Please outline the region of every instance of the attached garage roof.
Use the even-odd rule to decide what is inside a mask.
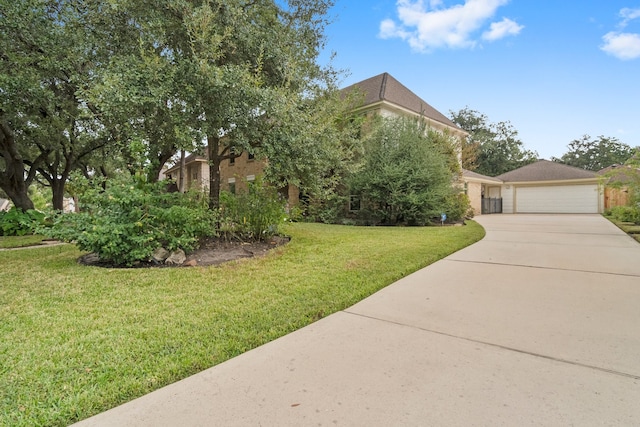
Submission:
[[[598,177],[597,173],[551,161],[545,160],[540,160],[536,162],[495,177],[506,182],[532,182],[549,181],[568,180],[595,179]]]
[[[464,169],[463,170],[463,178],[473,179],[478,181],[485,182],[498,183],[496,184],[502,183],[502,180],[484,175],[471,171]]]

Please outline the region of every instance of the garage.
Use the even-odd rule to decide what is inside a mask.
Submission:
[[[515,213],[599,213],[599,193],[597,184],[591,184],[589,185],[568,185],[517,187],[515,189]]]
[[[600,190],[599,178],[596,173],[556,162],[544,160],[540,160],[496,177],[503,182],[501,190],[503,213],[555,213],[596,214],[601,212],[604,200]]]

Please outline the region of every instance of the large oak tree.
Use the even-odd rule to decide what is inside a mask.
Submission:
[[[488,176],[496,176],[510,171],[535,161],[539,155],[535,152],[525,149],[523,143],[518,137],[518,132],[509,121],[494,123],[489,121],[486,115],[467,107],[457,112],[450,112],[452,121],[470,134],[463,144],[463,167]]]
[[[114,2],[127,11],[140,32],[140,52],[136,55],[112,60],[110,70],[93,93],[97,103],[117,116],[129,106],[136,106],[135,122],[139,130],[144,125],[149,152],[169,155],[180,149],[197,149],[199,145],[207,145],[210,170],[210,206],[215,209],[219,204],[221,162],[245,151],[268,159],[267,177],[274,181],[313,186],[330,164],[349,156],[349,143],[344,144],[336,118],[345,114],[345,102],[335,95],[338,73],[329,66],[325,68],[316,62],[324,44],[324,29],[328,22],[327,12],[332,4],[331,0],[291,0],[287,2],[268,0],[218,0],[196,1],[187,0],[133,1]],[[158,156],[154,159],[160,167],[165,158]],[[160,137],[153,141],[149,131],[155,131]]]
[[[33,207],[26,190],[37,176],[52,189],[54,209],[62,209],[65,185],[72,171],[84,163],[93,152],[112,142],[114,133],[102,123],[100,109],[83,94],[90,88],[104,66],[115,51],[131,45],[132,37],[126,16],[110,9],[110,2],[97,0],[92,2],[77,0],[0,0],[0,185],[18,208],[28,209]]]

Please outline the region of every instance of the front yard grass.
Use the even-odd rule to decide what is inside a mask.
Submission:
[[[73,245],[0,252],[0,424],[6,426],[67,425],[123,403],[224,361],[352,305],[400,278],[440,259],[482,238],[485,232],[476,222],[471,222],[465,227],[396,228],[335,226],[316,224],[293,224],[285,230],[293,240],[264,257],[229,263],[218,267],[139,269],[108,269],[78,265],[76,261],[81,254]]]
[[[14,248],[23,247],[41,244],[45,238],[45,237],[37,235],[28,235],[24,236],[0,236],[0,249],[7,248]]]

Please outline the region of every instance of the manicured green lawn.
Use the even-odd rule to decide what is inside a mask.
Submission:
[[[402,277],[482,238],[485,230],[472,221],[465,227],[397,228],[372,228],[293,223],[287,230],[293,241],[262,258],[229,263],[222,266],[168,269],[107,269],[77,265],[76,260],[81,253],[71,245],[0,252],[0,424],[8,426],[65,425],[88,417],[219,363],[351,305]]]
[[[14,248],[34,245],[38,245],[43,241],[44,237],[36,235],[28,235],[26,236],[0,236],[0,248]]]

